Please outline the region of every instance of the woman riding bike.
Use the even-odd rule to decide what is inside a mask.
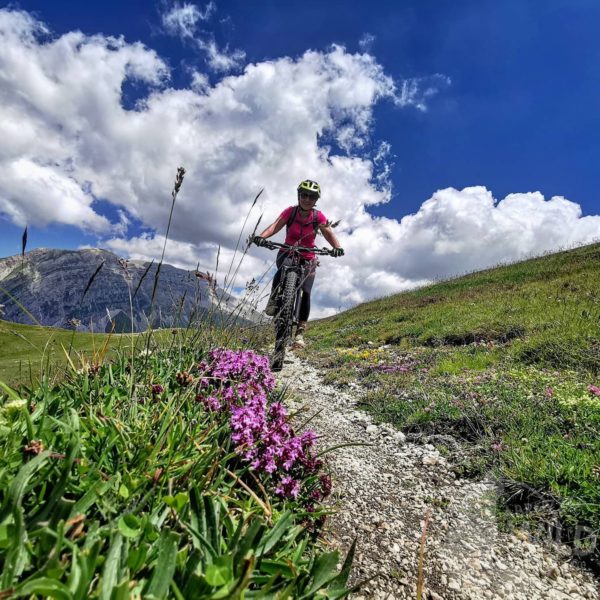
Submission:
[[[252,242],[259,246],[264,245],[266,239],[276,234],[285,226],[287,227],[285,243],[291,245],[314,248],[316,235],[319,230],[333,248],[332,255],[338,257],[343,255],[344,251],[332,230],[327,219],[315,206],[321,194],[320,186],[313,180],[304,180],[297,186],[298,205],[286,208],[280,215],[276,221],[269,226],[259,235],[253,237]],[[317,263],[315,254],[304,250],[301,254],[304,267],[304,275],[302,283],[302,298],[294,343],[295,347],[304,347],[303,335],[305,331],[310,311],[310,296],[315,277]],[[277,256],[276,264],[278,269],[274,277],[271,294],[265,311],[267,315],[271,316],[275,315],[277,308],[277,291],[281,276],[281,268],[290,252],[281,249]]]

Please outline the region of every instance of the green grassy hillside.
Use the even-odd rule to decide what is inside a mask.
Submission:
[[[113,335],[85,333],[56,328],[26,325],[0,320],[0,380],[10,384],[29,383],[31,379],[39,381],[41,373],[55,373],[68,363],[65,352],[71,348],[71,358],[77,362],[77,354],[86,356],[90,359],[105,352],[111,355],[115,349],[128,347],[131,343],[131,335]]]
[[[600,370],[600,243],[569,251],[475,273],[466,276],[363,304],[334,317],[320,321],[310,334],[317,348],[352,347],[369,342],[407,347],[459,347],[477,341],[491,342],[500,345],[517,360],[596,372]]]
[[[105,358],[114,358],[119,350],[131,352],[132,344],[138,351],[146,346],[147,339],[145,334],[113,334],[78,332],[64,329],[22,324],[0,320],[0,380],[11,385],[26,384],[40,380],[41,374],[60,377],[64,367],[69,366],[66,351],[75,366],[80,367],[82,361],[90,363],[103,363]],[[151,346],[169,347],[174,341],[178,343],[192,337],[193,332],[183,329],[164,329],[151,331]],[[211,327],[206,327],[204,337],[211,337]],[[177,340],[173,335],[172,331],[178,331]]]
[[[600,301],[600,244],[596,244],[476,273],[363,304],[336,316],[315,322],[307,337],[311,342],[305,355],[326,369],[328,381],[342,385],[358,381],[362,390],[361,403],[382,420],[393,422],[403,430],[436,443],[442,452],[452,453],[461,475],[493,476],[503,485],[505,503],[529,514],[524,522],[531,523],[531,516],[559,525],[573,538],[577,531],[600,532]],[[578,541],[581,554],[594,555],[592,535]],[[464,441],[461,452],[454,452],[447,433]]]

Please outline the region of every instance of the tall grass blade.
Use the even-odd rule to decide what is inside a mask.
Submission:
[[[88,281],[87,284],[84,289],[82,296],[82,302],[90,288],[100,271],[103,267],[105,263],[104,259],[98,266]]]
[[[255,235],[259,225],[263,217],[263,214],[265,213],[261,213],[256,223],[252,233],[249,239],[251,239]]]
[[[258,199],[262,193],[264,189],[263,187],[256,196],[246,216],[243,224],[240,231],[236,244],[233,256],[230,263],[229,269],[224,281],[224,288],[226,291],[229,278],[231,272],[231,268],[234,262],[244,230],[250,214]],[[235,276],[231,280],[235,280]]]
[[[22,242],[21,256],[22,258],[21,265],[22,271],[24,268],[24,256],[27,244],[28,234],[28,227],[26,226],[22,235]]]
[[[119,580],[119,576],[121,561],[121,554],[123,543],[123,535],[119,532],[114,535],[104,566],[101,583],[100,596],[100,600],[110,600],[113,594],[113,590]]]
[[[267,554],[274,548],[284,534],[288,532],[291,525],[293,516],[291,511],[286,511],[279,519],[273,529],[265,536],[263,538],[256,552],[257,557],[261,557],[262,555]]]
[[[332,581],[327,591],[336,591],[344,589],[346,587],[353,561],[355,553],[357,541],[357,538],[355,538],[347,554],[341,570],[337,576]]]
[[[132,297],[132,301],[136,299],[135,298],[144,280],[154,263],[154,259],[152,259],[152,260],[144,271],[142,275],[139,280]]]
[[[153,291],[151,299],[151,312],[159,280],[161,267],[163,262],[173,214],[177,196],[183,181],[185,170],[183,167],[178,167],[174,185],[171,195],[172,195],[172,200],[166,232],[161,256],[155,277]]]
[[[15,511],[20,508],[24,493],[30,480],[38,469],[40,469],[48,460],[50,452],[46,451],[40,454],[22,466],[10,485],[4,504],[0,513],[0,522],[4,521],[10,513]]]
[[[307,594],[302,598],[309,598],[325,585],[336,577],[337,573],[336,567],[339,559],[339,555],[338,551],[332,551],[334,552],[324,553],[317,557],[311,572],[312,582]]]
[[[15,592],[21,597],[31,597],[29,596],[54,598],[57,600],[73,600],[73,596],[67,586],[55,579],[47,577],[42,577],[29,580]]]
[[[157,269],[155,273],[152,293],[151,298],[151,309],[154,302],[155,296],[157,290],[160,277],[160,274],[162,266],[162,259],[157,266]]]

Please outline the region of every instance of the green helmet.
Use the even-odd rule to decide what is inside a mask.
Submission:
[[[297,189],[298,193],[305,192],[315,196],[320,197],[321,191],[319,184],[317,182],[310,180],[304,180],[299,184]]]

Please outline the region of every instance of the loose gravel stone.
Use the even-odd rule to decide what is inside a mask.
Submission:
[[[358,387],[351,384],[346,392],[324,384],[317,370],[290,353],[279,379],[292,390],[291,409],[299,411],[299,422],[314,415],[311,425],[319,436],[321,450],[341,444],[349,444],[326,455],[334,484],[329,502],[335,512],[329,519],[325,533],[329,542],[345,553],[356,536],[358,541],[351,582],[369,580],[352,599],[411,599],[416,597],[420,545],[424,522],[428,521],[424,558],[424,582],[428,598],[435,600],[518,598],[530,600],[600,598],[600,584],[590,573],[569,562],[570,550],[562,544],[542,546],[531,542],[523,532],[518,536],[500,532],[494,517],[494,509],[498,492],[493,482],[456,479],[452,466],[431,444],[419,445],[407,441],[405,436],[387,424],[375,424],[369,414],[357,409]]]

